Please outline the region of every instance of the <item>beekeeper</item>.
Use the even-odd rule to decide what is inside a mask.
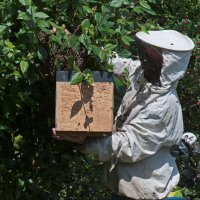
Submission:
[[[79,149],[86,154],[95,154],[99,160],[105,162],[104,184],[113,192],[112,200],[139,199],[162,199],[166,197],[179,182],[179,173],[176,165],[175,158],[170,155],[170,147],[175,144],[178,143],[183,133],[183,123],[182,112],[176,89],[178,81],[182,78],[187,68],[194,44],[190,38],[174,30],[164,30],[160,31],[138,32],[135,37],[137,47],[139,55],[140,61],[134,61],[130,59],[124,59],[117,56],[111,60],[114,65],[114,72],[120,74],[125,66],[128,70],[131,83],[122,101],[114,123],[112,136],[101,138],[94,138],[86,139]],[[82,141],[77,139],[77,142]]]

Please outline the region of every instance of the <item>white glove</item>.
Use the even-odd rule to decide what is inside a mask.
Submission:
[[[108,63],[111,64],[115,65],[114,66],[113,70],[114,74],[119,75],[121,75],[124,71],[125,68],[128,68],[132,66],[135,68],[136,66],[136,61],[131,60],[133,59],[127,58],[123,58],[119,57],[117,53],[115,52],[113,52],[113,57],[108,59]]]
[[[190,146],[194,146],[195,142],[196,144],[197,138],[194,134],[190,132],[187,132],[183,134],[181,138],[182,139],[186,141]]]

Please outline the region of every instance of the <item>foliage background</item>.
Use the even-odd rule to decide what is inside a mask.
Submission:
[[[109,199],[110,193],[100,183],[101,178],[102,164],[95,161],[93,157],[82,155],[78,152],[75,145],[67,142],[53,140],[50,135],[51,129],[54,125],[55,85],[55,71],[60,69],[65,70],[79,67],[82,71],[86,68],[111,71],[111,66],[106,63],[106,58],[113,50],[119,52],[121,56],[136,59],[137,55],[134,40],[134,34],[141,30],[175,29],[191,37],[196,44],[186,76],[179,84],[179,93],[184,115],[185,131],[194,132],[197,136],[200,132],[200,39],[200,0],[194,0],[109,0],[55,0],[1,0],[0,5],[0,138],[0,197],[5,200],[24,199],[50,199],[89,200]],[[198,177],[193,178],[193,185],[187,186],[183,171],[180,186],[176,191],[177,194],[194,199],[200,199],[200,193],[198,189],[200,185]],[[116,80],[116,95],[120,90],[122,83]],[[200,158],[195,158],[198,163]]]

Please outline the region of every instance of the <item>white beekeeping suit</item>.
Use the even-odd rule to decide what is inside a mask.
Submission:
[[[115,119],[112,136],[102,138],[88,139],[80,148],[81,152],[95,154],[99,160],[105,162],[105,168],[104,181],[105,185],[118,195],[124,196],[135,199],[161,199],[167,196],[171,191],[179,182],[179,173],[174,159],[170,154],[169,150],[172,145],[178,143],[183,133],[183,123],[181,106],[177,95],[176,88],[179,79],[182,78],[187,68],[194,44],[187,36],[172,30],[164,30],[162,31],[151,31],[148,33],[140,32],[136,34],[136,38],[148,47],[157,48],[161,54],[162,61],[161,72],[159,76],[159,84],[153,84],[144,76],[140,73],[144,70],[143,62],[122,59],[116,58],[112,61],[116,68],[120,66],[125,66],[128,70],[131,84],[124,97]],[[153,65],[157,63],[150,63]]]

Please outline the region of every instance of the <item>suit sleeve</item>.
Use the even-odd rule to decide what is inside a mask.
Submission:
[[[135,118],[127,125],[123,126],[120,132],[116,132],[111,136],[104,138],[99,139],[99,138],[90,139],[80,148],[82,152],[91,154],[95,154],[100,161],[107,161],[112,158],[117,159],[117,161],[130,163],[138,161],[143,159],[154,154],[164,145],[166,140],[170,141],[169,140],[167,130],[162,118],[156,111],[156,106],[149,105],[138,114],[136,118]]]

